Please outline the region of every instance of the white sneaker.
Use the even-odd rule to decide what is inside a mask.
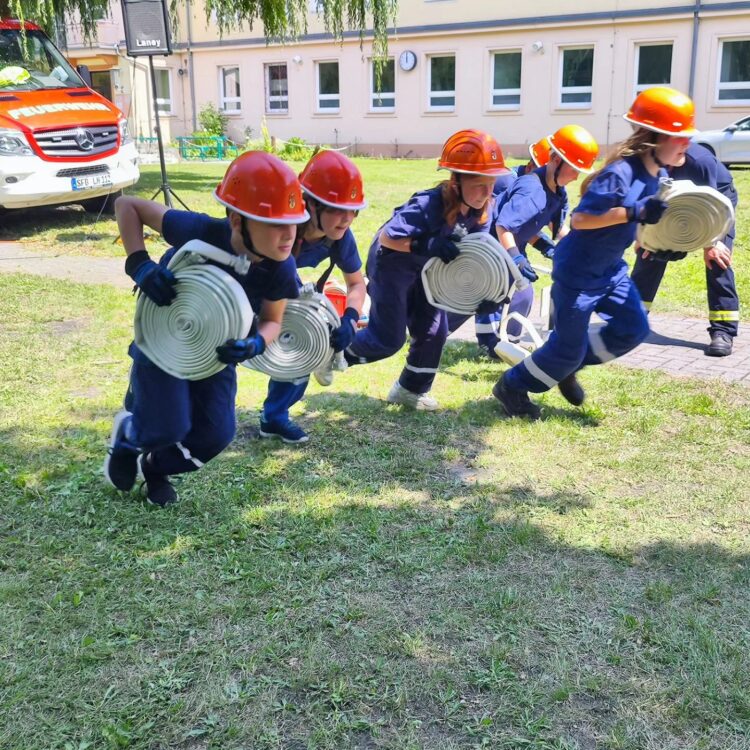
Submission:
[[[313,375],[318,383],[322,386],[326,387],[332,385],[333,381],[333,370],[329,367],[324,367],[320,369],[313,372]]]
[[[438,402],[427,393],[419,394],[410,391],[401,386],[398,379],[391,388],[387,397],[388,402],[394,404],[400,404],[416,410],[425,411],[432,411],[437,410],[439,406]]]

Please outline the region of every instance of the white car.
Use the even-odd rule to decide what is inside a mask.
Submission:
[[[714,154],[722,162],[727,166],[731,164],[750,163],[750,116],[740,119],[721,130],[711,130],[703,131],[693,137],[693,141],[704,146]]]

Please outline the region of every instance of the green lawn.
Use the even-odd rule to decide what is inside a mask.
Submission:
[[[124,291],[20,276],[0,276],[0,508],[0,748],[18,750],[140,749],[299,750],[306,748],[621,750],[750,748],[750,449],[750,391],[739,386],[683,380],[611,366],[587,370],[588,407],[571,410],[555,392],[543,397],[544,419],[537,423],[503,420],[488,393],[501,368],[479,356],[473,343],[449,344],[434,390],[445,410],[431,414],[411,414],[382,401],[404,357],[344,372],[328,390],[314,384],[294,413],[313,438],[303,449],[283,448],[257,440],[257,415],[266,385],[260,374],[240,371],[238,437],[221,457],[178,483],[183,502],[164,512],[105,487],[100,472],[110,425],[126,385],[134,298]],[[372,201],[381,209],[397,202],[395,194]]]
[[[118,233],[113,218],[104,217],[95,223],[96,217],[77,208],[69,207],[61,209],[37,209],[4,215],[0,228],[0,239],[20,239],[31,249],[44,253],[82,254],[117,257],[123,254],[122,246],[114,243]],[[392,209],[405,201],[413,192],[436,184],[443,174],[435,169],[435,160],[355,159],[363,172],[369,205],[352,226],[364,258],[376,230],[390,217]],[[706,315],[705,278],[701,253],[678,263],[671,264],[653,308],[654,312],[664,312],[702,317]],[[170,185],[190,208],[217,216],[222,215],[223,209],[212,199],[212,192],[226,169],[226,164],[196,164],[168,165]],[[750,170],[736,169],[733,174],[741,199],[739,214],[737,244],[738,250],[750,247],[750,214],[743,204],[742,197],[750,194]],[[161,178],[159,166],[144,166],[140,182],[132,192],[142,197],[150,198],[160,186]],[[747,299],[750,294],[750,263],[746,252],[737,252],[734,259],[740,299]],[[166,247],[155,237],[150,246],[155,250]],[[302,169],[303,163],[291,163],[297,172]],[[577,184],[569,192],[577,198]],[[532,248],[531,256],[541,259]]]

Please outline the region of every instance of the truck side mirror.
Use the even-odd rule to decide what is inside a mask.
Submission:
[[[88,87],[92,89],[92,80],[90,71],[88,65],[77,65],[76,69],[78,73]]]

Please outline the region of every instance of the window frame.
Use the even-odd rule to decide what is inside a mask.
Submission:
[[[633,96],[635,97],[644,90],[653,86],[672,86],[672,82],[674,75],[675,52],[676,40],[672,39],[663,39],[659,40],[635,41],[635,51],[633,65]],[[670,83],[654,84],[638,84],[638,78],[640,67],[640,51],[643,47],[666,46],[668,45],[672,46],[672,54],[670,68]]]
[[[289,115],[289,64],[285,61],[278,61],[276,62],[268,62],[264,63],[264,79],[265,97],[264,110],[266,115]],[[286,69],[287,93],[285,97],[280,95],[271,95],[270,67],[284,66]],[[286,100],[286,107],[278,109],[272,109],[270,106],[272,100],[281,102]]]
[[[241,95],[237,97],[230,97],[226,96],[225,85],[224,71],[233,70],[237,70],[237,81],[241,92],[241,66],[238,64],[224,64],[218,66],[219,90],[219,111],[228,116],[236,116],[242,114],[242,99]],[[226,109],[226,103],[236,103],[239,105],[238,109]]]
[[[393,63],[393,92],[375,92],[375,79],[374,62],[372,58],[369,58],[369,83],[368,106],[368,112],[372,114],[393,114],[396,110],[396,71],[397,67],[396,58],[388,56],[387,60]],[[394,102],[392,106],[375,106],[375,99],[385,97],[392,98]]]
[[[336,115],[340,114],[341,108],[341,90],[340,61],[337,59],[323,59],[319,60],[315,60],[315,114],[320,115]],[[334,62],[337,66],[338,76],[338,88],[339,90],[337,94],[322,94],[320,91],[320,64],[330,64]],[[339,101],[337,107],[320,107],[320,101],[332,101],[335,99]]]
[[[456,112],[457,101],[456,88],[456,66],[457,56],[455,52],[436,52],[426,54],[427,98],[427,111],[437,113],[443,112],[448,113]],[[435,58],[448,58],[452,57],[454,61],[454,90],[450,90],[434,92],[432,89],[432,60]],[[446,97],[447,96],[453,96],[453,105],[433,105],[432,102],[433,95]]]
[[[740,37],[726,37],[718,39],[717,60],[717,66],[714,93],[714,106],[721,107],[747,107],[750,103],[750,96],[746,99],[720,99],[720,90],[745,89],[750,89],[750,81],[731,83],[721,83],[721,72],[723,59],[724,43],[745,42],[750,44],[750,36],[744,35]]]
[[[166,73],[167,79],[167,84],[169,92],[169,99],[159,98],[156,91],[154,93],[154,99],[159,117],[167,117],[175,115],[174,102],[174,91],[172,83],[172,69],[167,67],[163,68],[154,68],[155,77],[162,73]],[[169,107],[169,111],[162,111],[158,108],[166,103]]]
[[[558,53],[559,57],[558,72],[557,100],[556,107],[559,109],[593,109],[593,103],[594,75],[595,68],[594,64],[596,53],[596,45],[593,43],[581,43],[581,44],[558,46]],[[593,57],[592,61],[591,84],[588,86],[573,86],[563,87],[563,80],[565,53],[579,50],[591,50]],[[590,100],[587,102],[563,102],[563,94],[581,94],[583,93],[590,93]]]
[[[489,50],[489,97],[488,110],[496,112],[509,111],[517,112],[521,109],[523,93],[523,50],[520,46],[511,48],[493,49]],[[494,89],[495,56],[503,54],[519,54],[521,57],[520,85],[518,89]],[[518,94],[518,104],[494,104],[494,98],[497,95],[510,95],[513,94]]]

